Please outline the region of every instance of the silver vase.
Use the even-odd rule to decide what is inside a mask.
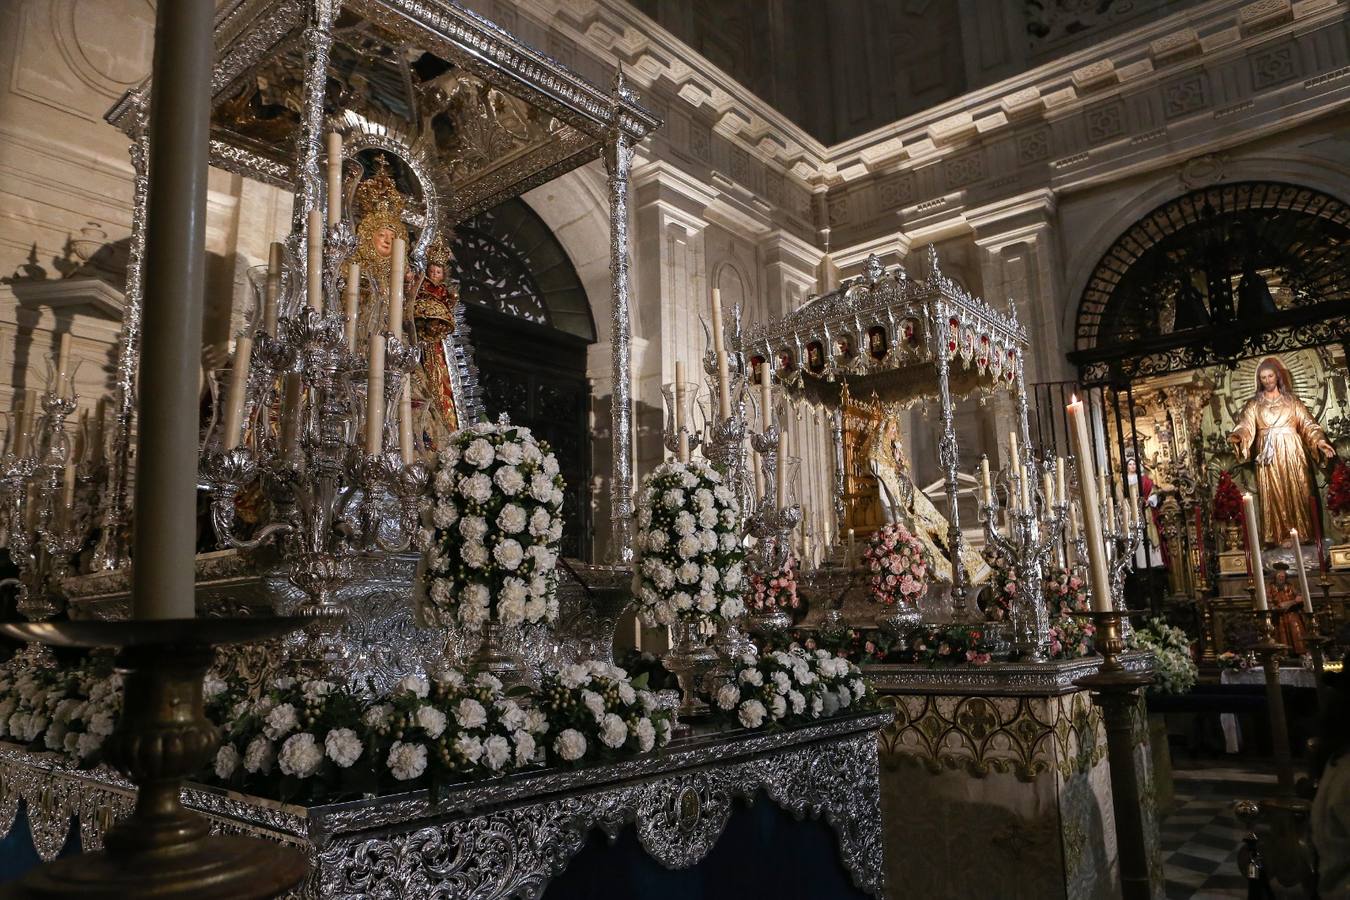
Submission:
[[[708,715],[710,707],[699,695],[706,677],[718,663],[719,655],[708,643],[697,622],[682,621],[673,626],[675,642],[663,659],[663,666],[676,676],[681,692],[681,701],[676,714],[685,721]]]
[[[898,604],[893,607],[891,612],[879,618],[879,624],[882,630],[895,638],[901,638],[912,629],[922,623],[922,614],[920,610],[914,607]]]
[[[494,622],[488,622],[483,626],[481,643],[469,661],[470,668],[479,672],[487,672],[500,680],[505,688],[530,682],[521,658],[507,646],[507,627]]]

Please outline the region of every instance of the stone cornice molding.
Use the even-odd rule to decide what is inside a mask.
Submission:
[[[759,247],[767,266],[781,265],[796,270],[814,280],[816,268],[825,252],[784,229],[773,229],[760,240]]]
[[[965,211],[964,217],[975,233],[975,244],[988,251],[995,252],[1040,233],[1053,222],[1057,206],[1056,193],[1046,187]]]
[[[681,169],[664,161],[652,161],[635,169],[632,179],[635,213],[655,204],[667,219],[673,220],[692,233],[701,232],[708,224],[705,214],[707,207],[715,201],[716,193]]]
[[[1105,40],[1012,77],[978,89],[852,139],[828,147],[826,159],[846,182],[871,173],[909,168],[1016,125],[1055,120],[1099,102],[1179,74],[1187,68],[1214,63],[1247,52],[1251,47],[1323,25],[1346,14],[1338,0],[1261,0],[1241,6],[1228,0],[1215,0]],[[1288,8],[1288,16],[1277,18],[1274,27],[1254,28],[1241,25],[1250,8],[1274,6]],[[869,156],[883,146],[893,155],[897,139],[903,151],[889,167],[868,166]]]
[[[48,280],[20,281],[8,285],[14,296],[24,306],[49,308],[54,311],[81,312],[114,322],[121,322],[125,300],[124,294],[103,280],[92,277],[75,276],[69,278]]]

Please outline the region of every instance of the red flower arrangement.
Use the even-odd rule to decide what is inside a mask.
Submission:
[[[874,533],[864,553],[864,560],[873,573],[870,585],[870,596],[874,602],[889,606],[902,602],[912,606],[927,589],[932,566],[925,547],[900,523],[883,526]]]
[[[1235,522],[1241,520],[1243,516],[1242,497],[1240,492],[1229,471],[1223,471],[1216,487],[1213,505],[1213,516],[1216,521]]]
[[[798,565],[795,555],[789,555],[782,568],[768,579],[757,573],[751,575],[749,581],[750,588],[746,600],[747,607],[753,612],[762,613],[777,607],[787,610],[796,610],[799,606],[797,569]]]
[[[1350,467],[1344,461],[1338,461],[1332,473],[1328,484],[1327,497],[1327,506],[1332,515],[1340,515],[1350,513]]]

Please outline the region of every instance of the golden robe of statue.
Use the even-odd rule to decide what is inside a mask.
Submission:
[[[1330,460],[1335,454],[1323,431],[1304,405],[1292,392],[1289,374],[1277,358],[1271,357],[1262,361],[1257,370],[1256,392],[1244,406],[1229,438],[1241,463],[1254,458],[1261,515],[1261,539],[1264,546],[1288,544],[1290,529],[1297,528],[1303,541],[1313,534],[1311,501],[1315,488],[1309,472],[1309,460],[1317,460],[1319,453]]]
[[[878,481],[888,522],[901,521],[928,550],[934,564],[933,573],[937,580],[953,583],[952,551],[949,545],[949,521],[939,512],[926,495],[915,486],[909,477],[898,426],[894,419],[887,417],[869,437],[866,453],[873,472]],[[990,568],[979,553],[964,542],[962,558],[968,584],[977,585],[989,580]]]
[[[459,282],[446,279],[447,266],[451,255],[438,237],[428,250],[426,274],[417,285],[412,304],[412,312],[416,336],[422,348],[423,360],[417,379],[424,405],[417,421],[417,430],[430,440],[432,446],[440,446],[447,437],[459,427],[451,371],[453,360],[451,348],[455,326],[454,309],[459,300]]]

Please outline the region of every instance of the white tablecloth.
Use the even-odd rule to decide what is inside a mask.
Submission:
[[[1264,670],[1258,666],[1244,670],[1223,669],[1220,678],[1221,684],[1265,685]],[[1280,672],[1281,686],[1315,688],[1316,684],[1314,671],[1301,667],[1281,667]],[[1241,741],[1240,726],[1234,714],[1224,713],[1221,717],[1221,725],[1224,735],[1226,753],[1239,753]]]

